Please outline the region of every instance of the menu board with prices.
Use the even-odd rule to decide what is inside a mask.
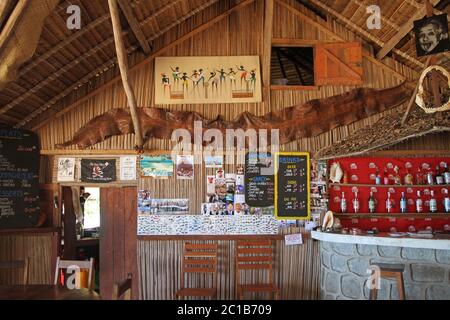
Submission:
[[[275,214],[278,219],[310,219],[309,180],[309,168],[310,162],[308,153],[296,152],[289,153],[287,152],[280,152],[275,154]]]
[[[246,154],[245,163],[245,200],[248,205],[252,207],[269,207],[274,205],[274,191],[273,158],[271,153],[265,152],[260,153],[254,152],[250,152]]]
[[[39,215],[39,143],[38,136],[31,131],[14,129],[6,126],[0,126],[0,228],[26,228],[34,226],[37,222]]]

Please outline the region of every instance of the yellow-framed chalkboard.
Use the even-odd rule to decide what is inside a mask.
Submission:
[[[274,158],[274,173],[275,181],[274,212],[276,218],[285,220],[310,219],[310,155],[306,152],[276,152]]]

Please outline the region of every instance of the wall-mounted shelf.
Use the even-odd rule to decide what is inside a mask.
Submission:
[[[395,188],[414,188],[419,187],[426,188],[439,187],[450,188],[450,184],[421,185],[386,185],[366,184],[356,184],[346,183],[348,184],[340,183],[330,183],[330,186],[337,186],[354,187],[352,186],[359,187],[370,187]]]
[[[363,218],[367,219],[390,218],[396,218],[409,219],[413,218],[415,219],[420,218],[427,219],[431,218],[432,219],[439,219],[446,218],[450,219],[450,213],[424,213],[420,214],[416,213],[394,213],[390,214],[386,213],[362,213],[358,214],[346,213],[344,214],[334,214],[335,217],[349,219],[358,218],[356,219]]]

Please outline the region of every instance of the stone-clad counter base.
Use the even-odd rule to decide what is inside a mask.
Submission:
[[[367,270],[372,262],[398,263],[405,264],[404,278],[406,299],[410,300],[439,299],[450,300],[450,250],[413,248],[347,243],[338,243],[321,241],[320,247],[321,261],[321,298],[326,300],[345,299],[369,299],[369,290],[366,286],[366,282],[369,276]],[[382,279],[378,299],[399,299],[395,280]]]

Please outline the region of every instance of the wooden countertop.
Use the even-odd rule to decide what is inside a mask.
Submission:
[[[277,240],[284,240],[285,234],[270,234],[264,235],[260,234],[254,235],[239,234],[237,235],[141,235],[137,237],[139,241],[169,240],[227,240],[231,241],[240,240],[257,240],[266,239]],[[310,233],[302,232],[303,239],[307,239],[311,237]]]
[[[45,227],[41,228],[34,228],[14,229],[0,229],[0,236],[3,235],[9,235],[28,234],[49,233],[59,232],[61,228],[55,227]]]

